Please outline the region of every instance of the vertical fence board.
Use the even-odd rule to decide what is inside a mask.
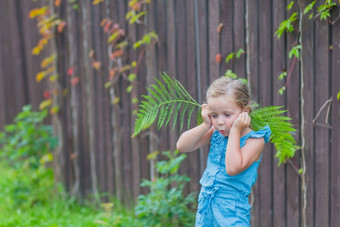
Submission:
[[[209,64],[209,76],[211,80],[212,81],[220,76],[220,72],[218,64],[215,61],[215,56],[220,52],[219,43],[219,35],[216,30],[216,29],[219,24],[220,15],[219,14],[219,6],[218,1],[209,1],[208,10],[208,21],[209,43],[209,51],[208,49],[209,55],[209,60],[208,58]]]
[[[315,191],[315,221],[314,219],[315,226],[328,226],[329,204],[328,197],[329,177],[329,164],[328,160],[329,142],[329,130],[325,124],[325,122],[327,115],[326,107],[321,113],[319,117],[316,121],[315,128]],[[315,98],[315,108],[317,112],[327,100],[329,97],[329,78],[328,80],[329,72],[329,48],[328,23],[324,21],[316,20],[316,28],[319,32],[315,35],[315,51],[319,57],[315,59],[315,85],[316,83],[315,91],[318,95]]]
[[[305,121],[304,125],[305,129],[305,147],[306,171],[305,176],[307,188],[307,205],[306,209],[307,221],[307,226],[313,226],[314,220],[314,209],[315,205],[314,196],[314,167],[315,152],[314,141],[314,129],[311,123],[313,119],[314,115],[314,98],[315,91],[314,87],[315,77],[315,65],[309,63],[314,62],[315,57],[314,48],[314,42],[312,38],[310,38],[314,36],[314,21],[304,17],[303,22],[303,30],[302,43],[303,49],[301,53],[302,57],[303,70],[304,78],[304,89],[303,93],[304,103],[304,108],[303,113],[305,117]],[[301,204],[303,201],[303,196],[301,196]]]
[[[237,56],[237,52],[241,51],[241,49],[245,50],[245,1],[239,1],[235,0],[237,1],[233,1],[234,8],[233,9],[233,13],[232,13],[234,17],[233,20],[233,43],[234,47],[233,47],[235,55],[234,60],[235,58],[234,70],[235,72],[239,77],[246,78],[246,75],[245,54],[241,54],[238,59]],[[271,37],[273,36],[268,36]]]
[[[259,30],[259,79],[258,84],[259,98],[259,102],[261,106],[266,106],[271,105],[272,100],[272,67],[270,63],[272,56],[271,45],[273,36],[271,23],[272,19],[271,10],[271,4],[259,1],[261,6],[259,13],[259,21],[260,25]],[[272,226],[272,219],[273,215],[272,204],[273,195],[272,186],[272,153],[270,149],[271,145],[267,144],[264,149],[261,164],[259,168],[259,172],[260,196],[261,203],[260,208],[260,226]]]
[[[332,53],[332,75],[331,82],[332,96],[331,123],[332,127],[331,136],[331,145],[330,164],[331,169],[330,194],[329,198],[330,202],[330,214],[329,218],[331,227],[336,227],[340,222],[340,194],[339,190],[340,186],[340,152],[339,154],[340,146],[340,101],[337,99],[337,95],[340,91],[340,79],[339,75],[340,69],[340,23],[335,23],[332,28],[332,44],[333,48]],[[334,13],[334,15],[338,15],[340,12],[339,7]]]
[[[222,0],[220,4],[219,10],[220,18],[219,23],[217,24],[215,30],[218,26],[221,30],[220,33],[216,33],[218,34],[218,42],[220,45],[220,49],[219,53],[221,54],[222,58],[220,65],[221,70],[219,76],[223,75],[226,71],[227,69],[235,71],[234,70],[234,66],[233,62],[237,61],[236,58],[231,60],[227,63],[225,61],[228,55],[235,51],[233,46],[234,42],[233,21],[233,2],[235,1],[226,0]],[[216,29],[215,32],[217,32]],[[214,57],[216,56],[211,56]]]
[[[247,54],[251,56],[249,58],[250,76],[248,79],[254,99],[258,102],[259,100],[258,86],[259,70],[259,42],[258,44],[259,36],[259,16],[258,12],[257,7],[260,3],[257,1],[253,1],[247,0],[248,10],[248,22],[249,28],[248,32],[249,40],[249,50],[247,50]],[[260,179],[259,175],[258,179],[253,188],[252,196],[254,199],[253,203],[253,207],[251,211],[252,216],[251,221],[251,226],[260,226],[260,220],[261,200],[259,192],[260,192],[260,187],[259,183]]]
[[[285,165],[283,162],[278,168],[278,159],[274,158],[272,165],[273,173],[273,208],[273,226],[278,227],[282,227],[286,226],[285,213],[285,172]],[[273,105],[283,106],[285,105],[286,97],[286,93],[282,94],[282,95],[278,93],[279,89],[285,85],[285,81],[278,79],[279,75],[285,71],[287,71],[286,66],[286,60],[284,54],[277,54],[285,52],[285,41],[282,36],[279,40],[275,35],[273,38],[273,48],[272,50],[273,54],[273,58],[272,62],[273,66],[273,74],[272,72],[273,80]],[[273,1],[272,14],[273,12],[273,23],[272,28],[274,34],[279,25],[284,18],[285,7],[284,2],[280,0],[275,0],[277,1]],[[276,150],[272,150],[271,152],[276,152]]]
[[[5,68],[3,63],[6,52],[3,50],[4,42],[3,37],[5,32],[8,32],[4,29],[6,28],[3,24],[4,18],[2,17],[7,16],[3,11],[4,7],[4,1],[0,1],[0,51],[0,100],[0,131],[3,131],[6,124],[6,101],[5,97],[6,93],[5,86],[5,72]]]
[[[290,33],[285,36],[287,36],[287,50],[286,48],[287,54],[286,53],[288,65],[287,66],[288,72],[292,71],[290,77],[286,91],[287,93],[287,100],[288,116],[292,118],[293,127],[297,129],[297,132],[295,138],[299,145],[300,144],[299,137],[299,129],[300,125],[299,118],[299,112],[300,108],[299,103],[300,95],[299,91],[300,87],[299,70],[299,63],[298,59],[293,66],[295,56],[289,59],[288,54],[290,50],[294,45],[297,38],[295,34]],[[287,226],[299,226],[300,222],[299,209],[300,211],[300,191],[299,176],[296,171],[296,169],[300,169],[299,165],[300,155],[297,151],[296,154],[291,163],[287,165],[286,179],[287,185],[286,183],[287,202],[286,208],[287,216]],[[296,8],[291,10],[297,10]],[[290,16],[290,14],[287,15]]]

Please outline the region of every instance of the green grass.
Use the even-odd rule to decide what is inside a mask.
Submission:
[[[0,227],[19,227],[23,226],[52,227],[79,227],[106,226],[127,226],[123,223],[132,223],[128,226],[138,226],[137,220],[134,220],[133,211],[128,211],[124,208],[120,206],[102,206],[100,210],[90,205],[83,206],[78,204],[76,200],[72,199],[63,200],[57,193],[53,193],[53,182],[45,181],[43,187],[46,191],[43,192],[34,186],[25,183],[22,175],[18,176],[15,171],[10,168],[4,162],[0,162]],[[23,182],[22,187],[16,187],[19,181]],[[108,203],[111,205],[115,203]]]

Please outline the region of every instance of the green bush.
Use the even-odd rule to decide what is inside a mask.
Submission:
[[[186,196],[183,195],[183,189],[186,183],[191,179],[184,175],[180,175],[178,172],[180,164],[185,158],[186,154],[178,154],[178,151],[173,152],[167,151],[162,153],[167,157],[168,160],[160,161],[156,164],[156,169],[159,174],[159,177],[152,181],[148,180],[143,180],[141,186],[149,187],[150,193],[146,195],[141,195],[138,197],[137,204],[135,208],[135,212],[138,218],[143,224],[143,226],[157,226],[161,227],[172,226],[170,227],[179,226],[193,226],[195,215],[194,210],[196,206],[195,201],[196,201],[194,192]]]
[[[23,107],[21,112],[15,118],[14,123],[6,126],[4,132],[0,132],[0,157],[10,169],[9,174],[5,180],[10,182],[6,189],[11,199],[9,203],[16,207],[28,208],[37,203],[46,202],[52,192],[53,186],[53,173],[52,169],[46,167],[45,164],[53,160],[53,156],[50,152],[57,144],[57,139],[52,136],[52,127],[42,123],[47,115],[47,111],[35,112],[31,111],[31,105]]]

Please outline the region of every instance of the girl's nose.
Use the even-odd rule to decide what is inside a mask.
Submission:
[[[218,123],[219,125],[223,125],[224,123],[224,122],[223,118],[219,117],[218,119]]]

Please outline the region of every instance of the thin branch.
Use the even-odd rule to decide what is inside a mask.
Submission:
[[[330,111],[330,109],[332,98],[329,99],[322,105],[317,114],[313,120],[313,125],[316,126],[314,125],[319,125],[321,124],[317,124],[316,121],[317,119],[320,115],[322,110],[328,105],[326,116],[325,123],[328,126],[326,127],[332,128],[330,124],[328,122],[329,115]]]
[[[340,19],[340,13],[337,17],[337,18],[332,21],[330,19],[330,24],[334,25],[336,21]]]
[[[288,162],[293,168],[298,175],[302,175],[299,173],[299,170],[294,164],[291,159],[288,159]]]
[[[293,69],[295,65],[297,59],[296,55],[294,58],[288,74],[287,76],[287,80],[285,86],[286,89],[287,87],[292,74]]]

